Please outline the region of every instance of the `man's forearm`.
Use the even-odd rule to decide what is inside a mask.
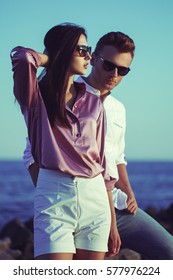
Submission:
[[[119,176],[119,180],[116,182],[115,186],[120,189],[124,192],[129,196],[130,194],[134,194],[133,193],[130,183],[128,176],[127,169],[126,170],[126,165],[124,164],[119,164],[117,167]]]
[[[119,175],[119,179],[115,185],[116,187],[120,189],[127,194],[127,209],[131,214],[135,214],[136,210],[137,212],[138,205],[135,196],[131,187],[127,172],[125,164],[121,164],[117,166]]]

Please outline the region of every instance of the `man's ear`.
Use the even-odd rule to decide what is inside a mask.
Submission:
[[[94,66],[96,58],[95,52],[92,53],[92,59],[91,57],[90,63],[93,67]]]

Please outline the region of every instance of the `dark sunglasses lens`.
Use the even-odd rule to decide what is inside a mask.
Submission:
[[[112,63],[108,61],[104,60],[103,64],[103,68],[107,71],[111,71],[115,69],[115,65]]]
[[[116,66],[116,65],[108,61],[104,60],[103,65],[104,70],[108,71],[112,71],[115,70]],[[124,76],[127,75],[130,70],[130,68],[123,67],[119,66],[117,66],[118,72],[118,73],[120,76]]]
[[[118,67],[118,73],[120,76],[124,76],[127,75],[130,70],[130,68],[122,67]]]

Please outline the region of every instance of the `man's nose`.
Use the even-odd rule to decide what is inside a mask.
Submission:
[[[112,72],[114,77],[118,77],[118,68],[116,66],[115,68]]]

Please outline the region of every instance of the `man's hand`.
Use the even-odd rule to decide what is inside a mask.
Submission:
[[[127,203],[127,209],[131,214],[135,214],[137,210],[138,206],[136,199],[133,193],[132,194],[128,196]]]
[[[120,164],[118,165],[117,166],[119,175],[119,179],[115,185],[116,187],[120,189],[127,194],[127,211],[131,213],[131,214],[135,214],[137,210],[138,206],[138,205],[129,180],[127,171],[126,166],[125,164]]]

